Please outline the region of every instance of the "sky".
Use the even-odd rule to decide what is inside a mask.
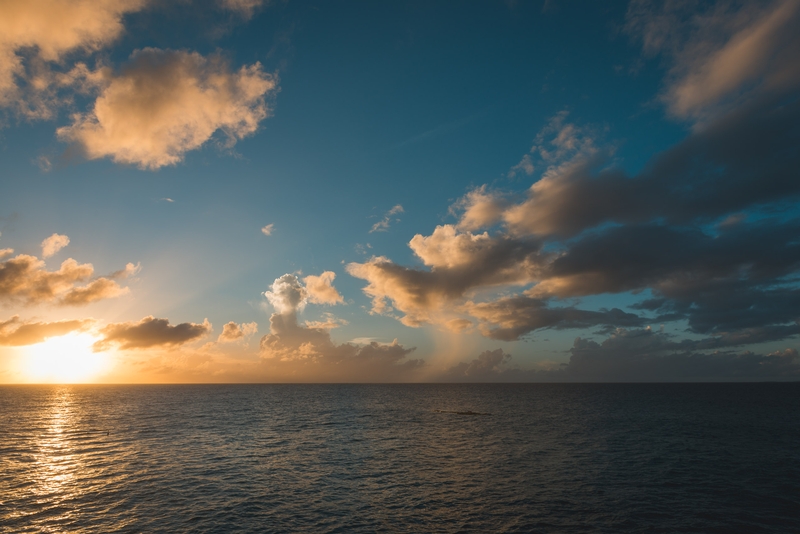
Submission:
[[[618,1],[332,2],[293,0],[11,0],[0,3],[0,383],[365,382],[614,382],[794,380],[800,379],[800,31],[800,1]]]

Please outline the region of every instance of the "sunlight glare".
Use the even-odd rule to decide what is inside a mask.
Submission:
[[[89,333],[73,333],[62,336],[51,338],[41,343],[27,347],[24,363],[24,370],[26,375],[31,381],[40,382],[71,383],[91,381],[95,377],[107,369],[109,362],[107,354],[92,351],[92,346],[98,339]]]

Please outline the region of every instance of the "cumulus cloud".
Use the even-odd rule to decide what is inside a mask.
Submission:
[[[88,53],[102,49],[117,39],[124,31],[122,20],[125,14],[141,10],[147,3],[143,0],[27,0],[20,2],[9,1],[0,3],[0,106],[11,107],[30,118],[49,118],[58,99],[55,92],[59,87],[70,86],[92,77],[85,65],[78,64],[66,71],[53,71],[53,66],[58,66],[68,54],[78,51]]]
[[[261,232],[266,236],[268,236],[272,235],[274,228],[274,223],[271,223],[261,228]]]
[[[389,344],[381,344],[374,341],[362,346],[349,343],[337,344],[333,342],[327,329],[298,325],[295,312],[273,314],[270,319],[270,334],[263,336],[260,343],[262,360],[272,372],[280,376],[292,376],[304,381],[315,380],[349,382],[372,381],[412,381],[425,364],[422,360],[410,360],[406,357],[416,349],[403,347],[395,340]]]
[[[535,240],[504,237],[489,238],[488,234],[478,235],[457,232],[452,225],[438,226],[433,235],[426,237],[418,235],[413,238],[410,245],[419,257],[431,267],[429,271],[400,266],[383,257],[375,257],[364,263],[349,263],[346,268],[352,276],[366,280],[368,284],[363,291],[373,299],[372,312],[377,313],[390,313],[394,308],[406,314],[401,319],[407,326],[418,326],[426,322],[452,320],[452,316],[437,318],[436,314],[464,297],[469,291],[477,288],[527,283],[536,278],[536,272],[542,260],[541,243]]]
[[[217,131],[222,133],[224,146],[232,147],[236,141],[255,132],[259,123],[270,114],[266,96],[277,89],[276,77],[264,72],[259,62],[233,71],[221,56],[206,57],[194,52],[147,48],[134,52],[129,62],[120,72],[108,75],[90,113],[74,115],[72,124],[58,129],[58,138],[77,145],[90,160],[107,157],[118,163],[132,164],[144,169],[156,169],[181,162],[186,152],[199,148],[211,139]]]
[[[384,217],[373,225],[368,233],[378,232],[382,232],[387,231],[393,221],[392,217],[399,213],[403,213],[404,211],[403,207],[398,204],[385,213]],[[394,222],[400,221],[396,218]]]
[[[466,313],[485,335],[506,339],[516,338],[516,333],[570,323],[544,321],[537,299],[548,302],[547,310],[574,308],[557,305],[559,299],[648,290],[655,296],[637,309],[656,314],[655,322],[686,320],[693,332],[704,333],[792,324],[798,317],[800,290],[795,286],[800,262],[797,238],[800,222],[791,211],[800,197],[800,181],[795,178],[800,162],[800,105],[790,92],[780,105],[752,106],[723,115],[693,132],[682,142],[653,158],[638,175],[631,176],[611,164],[610,151],[599,148],[581,149],[573,134],[562,136],[567,160],[547,169],[519,203],[484,187],[471,191],[457,207],[464,210],[459,224],[438,226],[430,236],[416,235],[409,245],[427,269],[398,266],[385,257],[348,265],[348,273],[369,282],[363,291],[372,298],[374,313],[404,312],[399,318],[410,327],[433,322],[444,324],[455,319],[441,310]],[[491,297],[465,304],[470,294],[510,285],[528,285],[522,298]],[[605,326],[637,326],[637,315],[622,313],[607,316]],[[493,234],[464,231],[499,223],[505,225]],[[505,315],[512,303],[524,307],[519,317]]]
[[[331,271],[325,271],[320,276],[310,275],[300,280],[296,275],[287,273],[274,281],[270,289],[263,294],[278,313],[292,313],[303,310],[307,303],[336,305],[345,302],[343,298],[332,284],[336,274]]]
[[[343,303],[344,300],[342,296],[332,284],[336,275],[331,271],[324,271],[321,275],[317,276],[312,275],[306,276],[303,280],[308,297],[308,301],[312,303],[333,305]]]
[[[15,315],[6,321],[0,323],[0,345],[7,346],[23,346],[36,344],[44,341],[48,338],[61,336],[76,331],[84,331],[94,324],[94,319],[69,320],[50,322],[29,322],[20,320],[19,316]]]
[[[30,305],[53,303],[61,305],[83,305],[103,299],[116,297],[128,293],[128,288],[124,288],[109,277],[102,277],[91,280],[94,270],[93,266],[87,263],[81,264],[71,258],[64,261],[58,270],[48,271],[43,261],[33,256],[21,254],[0,263],[0,301]],[[85,286],[78,285],[88,282]]]
[[[206,319],[201,323],[183,323],[171,326],[168,319],[162,319],[149,316],[137,322],[112,323],[102,328],[100,332],[103,337],[92,346],[95,351],[104,351],[115,345],[122,350],[158,347],[175,347],[198,339],[210,333],[212,329],[211,323]]]
[[[216,341],[221,342],[234,342],[256,333],[258,329],[256,322],[238,324],[232,321],[223,326],[223,330]]]
[[[263,294],[278,313],[293,313],[303,309],[308,299],[308,292],[295,275],[287,273],[276,279],[271,286],[271,290],[264,292]]]
[[[68,236],[54,233],[49,237],[44,240],[41,244],[43,258],[47,258],[54,255],[63,248],[67,246],[70,241]]]

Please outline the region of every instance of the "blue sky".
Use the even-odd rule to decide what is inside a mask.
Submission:
[[[144,381],[690,380],[796,379],[800,256],[793,235],[797,222],[798,97],[798,1],[663,4],[644,2],[309,2],[108,0],[100,3],[42,0],[7,4],[0,50],[0,175],[0,249],[11,249],[0,260],[0,381]],[[76,374],[49,372],[53,362],[99,362]],[[92,273],[64,275],[61,263],[70,258],[93,265]],[[55,251],[46,257],[43,242],[50,238]],[[53,356],[32,363],[32,354]]]

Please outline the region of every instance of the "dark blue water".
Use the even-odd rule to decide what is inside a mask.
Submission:
[[[292,385],[154,386],[0,386],[0,532],[462,532],[800,532],[800,384],[712,384],[616,385],[551,384],[547,385]],[[462,415],[434,410],[483,412],[491,415]]]

